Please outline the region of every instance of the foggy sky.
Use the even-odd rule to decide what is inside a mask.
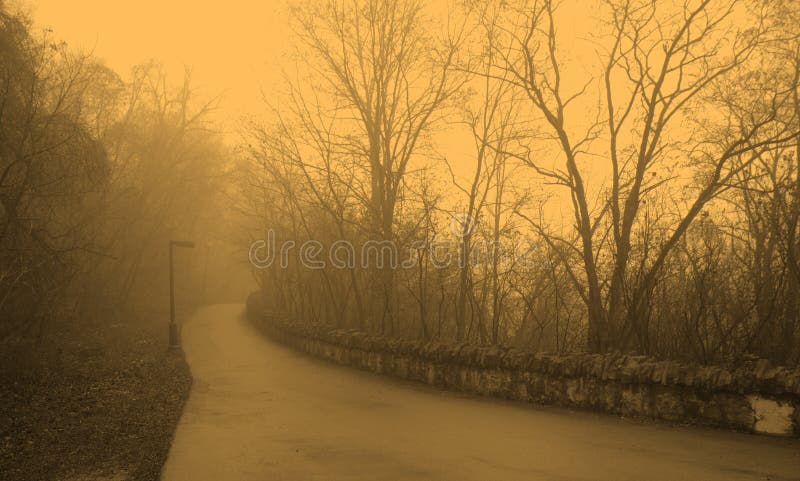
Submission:
[[[284,0],[232,0],[224,2],[199,2],[188,0],[141,0],[134,2],[117,2],[105,0],[42,0],[22,3],[31,12],[38,27],[53,29],[53,35],[75,47],[91,51],[121,75],[126,75],[132,66],[153,59],[161,61],[174,81],[180,79],[185,65],[192,66],[194,84],[207,96],[224,93],[219,120],[229,120],[243,114],[250,114],[263,108],[260,90],[269,91],[280,78],[281,55],[286,49],[288,11]]]

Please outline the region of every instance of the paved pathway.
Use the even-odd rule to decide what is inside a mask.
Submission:
[[[461,481],[622,480],[800,480],[800,441],[792,439],[766,437],[716,430],[635,423],[610,416],[464,396],[333,365],[293,351],[264,338],[242,317],[242,305],[219,305],[202,309],[183,329],[184,348],[195,380],[163,473],[163,481],[390,480]]]

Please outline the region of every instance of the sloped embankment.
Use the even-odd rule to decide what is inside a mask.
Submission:
[[[139,481],[157,480],[168,453],[173,434],[189,392],[191,377],[182,353],[167,350],[167,324],[161,315],[138,319],[125,319],[118,322],[67,326],[50,340],[38,346],[3,350],[0,374],[0,404],[4,407],[0,420],[0,478],[17,480],[132,479]]]

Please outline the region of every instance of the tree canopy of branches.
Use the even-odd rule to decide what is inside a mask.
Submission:
[[[223,166],[221,142],[206,122],[209,106],[197,106],[188,76],[180,88],[171,87],[157,64],[137,66],[128,82],[90,56],[53,41],[49,32],[37,33],[24,15],[13,13],[0,1],[0,320],[0,339],[39,337],[53,320],[105,314],[124,307],[132,296],[152,306],[154,280],[163,278],[164,246],[171,235],[194,233],[214,190],[213,185]],[[137,282],[145,270],[151,282]]]
[[[569,47],[582,40],[565,38],[561,9],[576,7],[547,0],[477,0],[452,6],[445,15],[416,1],[330,1],[295,5],[296,38],[301,45],[296,76],[273,125],[252,125],[241,184],[253,235],[274,228],[280,240],[363,243],[372,240],[391,241],[416,261],[413,269],[307,268],[293,261],[265,269],[260,279],[279,305],[301,317],[398,336],[513,345],[552,350],[629,351],[710,362],[730,362],[752,353],[791,364],[798,362],[798,223],[800,192],[798,80],[800,75],[797,4],[778,0],[696,0],[675,4],[645,0],[598,0],[596,35],[585,43],[598,53],[593,61],[578,68]],[[435,244],[444,239],[454,245],[455,262],[437,264]],[[465,156],[439,150],[454,138],[475,148]],[[507,255],[522,245],[534,245],[525,260]],[[489,253],[481,263],[470,262],[480,252]]]

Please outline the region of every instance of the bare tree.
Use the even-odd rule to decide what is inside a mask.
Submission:
[[[424,142],[437,113],[458,90],[462,82],[451,72],[457,53],[457,38],[450,42],[437,44],[431,33],[431,22],[424,13],[422,1],[408,0],[399,2],[384,0],[366,0],[353,2],[330,1],[309,3],[295,9],[300,35],[312,54],[309,66],[320,82],[314,82],[313,89],[330,94],[331,102],[328,107],[320,106],[321,110],[337,109],[339,117],[352,119],[342,131],[340,142],[350,144],[351,155],[358,158],[369,179],[367,209],[372,235],[385,242],[395,242],[395,210],[409,164]],[[380,331],[390,333],[394,328],[394,274],[391,268],[379,269],[383,301],[378,310]]]
[[[752,29],[736,30],[729,20],[738,2],[716,2],[709,0],[687,3],[676,11],[651,1],[608,2],[612,43],[602,75],[607,116],[587,127],[584,134],[574,135],[577,126],[570,126],[569,107],[582,97],[592,80],[576,92],[564,92],[558,46],[555,2],[542,0],[514,11],[514,19],[498,43],[499,64],[494,77],[509,75],[508,81],[524,92],[551,132],[563,161],[560,167],[550,167],[533,158],[525,159],[547,182],[566,187],[571,201],[584,276],[576,287],[584,292],[588,313],[590,349],[603,351],[614,345],[648,350],[647,326],[638,321],[645,318],[651,291],[666,258],[703,208],[723,191],[737,172],[759,152],[795,135],[797,130],[784,122],[779,128],[778,109],[788,100],[785,92],[765,91],[762,108],[745,115],[735,105],[710,98],[711,90],[747,64],[762,43],[763,27],[757,15]],[[699,185],[692,197],[682,201],[687,207],[674,214],[674,220],[644,261],[631,259],[633,232],[642,221],[641,206],[660,190],[676,188],[665,166],[678,162],[697,172]],[[595,154],[591,150],[598,140],[607,141],[611,186],[604,200],[593,204],[580,158]],[[700,105],[714,109],[715,115],[708,122],[718,127],[688,133],[680,127]],[[611,258],[612,272],[607,276],[599,261]],[[611,234],[609,248],[605,248],[609,230]],[[638,266],[636,272],[629,272],[633,264]]]
[[[65,45],[54,43],[49,37],[35,38],[30,32],[30,23],[23,16],[10,14],[0,4],[0,258],[0,312],[4,321],[0,327],[0,338],[22,331],[36,329],[41,336],[46,321],[62,307],[72,279],[78,271],[81,254],[94,248],[94,241],[90,215],[108,178],[108,164],[104,149],[86,126],[82,114],[88,56],[68,50]]]

